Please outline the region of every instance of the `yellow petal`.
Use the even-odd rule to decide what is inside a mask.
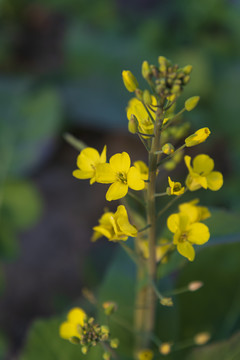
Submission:
[[[135,190],[141,190],[145,188],[145,184],[141,177],[141,173],[140,172],[136,167],[132,166],[128,172],[127,177],[128,186],[132,189]]]
[[[75,324],[79,324],[81,326],[85,325],[84,324],[84,320],[86,320],[87,316],[84,310],[77,307],[70,310],[67,316],[68,321],[71,323]]]
[[[185,139],[185,143],[187,147],[191,147],[199,144],[205,141],[210,134],[210,132],[209,128],[205,127],[205,128],[200,129],[193,134],[188,137]]]
[[[189,171],[190,174],[192,172],[192,168],[190,162],[191,164],[191,157],[187,155],[185,157],[184,155],[184,160],[187,167]]]
[[[136,228],[132,225],[129,223],[127,211],[123,205],[119,205],[117,211],[115,215],[116,217],[116,221],[119,227],[122,232],[123,233],[129,236],[133,236],[132,237],[136,236],[137,232]]]
[[[195,191],[201,188],[201,185],[199,181],[198,182],[199,175],[197,178],[196,176],[194,177],[189,174],[186,179],[186,185],[190,191]],[[207,184],[206,179],[205,177],[205,185],[204,183],[205,188],[207,188]]]
[[[93,174],[94,176],[95,171],[93,170],[89,171],[85,171],[77,169],[78,170],[74,170],[72,174],[75,178],[80,179],[87,179],[92,178]]]
[[[102,152],[100,156],[100,161],[99,159],[100,163],[105,163],[106,161],[106,153],[107,149],[106,145],[105,145]]]
[[[194,223],[189,226],[188,238],[189,242],[193,243],[194,244],[201,245],[205,243],[209,240],[210,236],[209,230],[207,226],[205,224],[199,223]]]
[[[217,191],[218,190],[222,187],[223,183],[223,177],[221,173],[216,171],[214,171],[212,172],[206,176],[207,180],[207,184],[209,189],[213,191]]]
[[[121,172],[123,173],[127,173],[129,170],[131,161],[129,155],[125,152],[121,153],[119,153],[112,156],[110,159],[109,163],[113,170],[114,171],[117,173]]]
[[[119,199],[123,197],[127,194],[128,190],[128,185],[122,183],[117,181],[118,182],[113,183],[109,188],[106,194],[106,200],[110,201]]]
[[[167,226],[169,230],[173,233],[176,233],[179,228],[180,224],[180,219],[179,214],[173,214],[169,216],[167,220]]]
[[[93,227],[93,230],[98,233],[102,235],[100,236],[104,236],[109,239],[112,238],[112,237],[114,233],[113,231],[109,231],[111,230],[106,228],[107,227],[101,226],[100,225],[98,226]],[[100,237],[99,235],[98,237]]]
[[[60,337],[64,339],[69,339],[73,337],[77,337],[80,338],[80,336],[78,332],[77,331],[77,325],[72,323],[66,322],[65,322],[60,325],[59,332]]]
[[[177,248],[178,252],[183,256],[187,258],[189,261],[193,261],[195,257],[195,251],[193,247],[188,241],[186,241],[178,243]]]
[[[93,148],[89,147],[84,149],[83,149],[77,159],[77,166],[82,170],[87,171],[91,171],[94,166],[95,168],[96,163],[98,163],[100,158],[100,156],[97,150]]]
[[[214,166],[214,161],[209,156],[204,154],[200,154],[193,159],[193,171],[201,175],[206,175],[210,173],[213,170]]]
[[[95,177],[97,182],[102,183],[107,183],[105,184],[112,183],[116,180],[116,175],[109,163],[105,163],[103,164],[98,164],[96,167],[96,172]]]

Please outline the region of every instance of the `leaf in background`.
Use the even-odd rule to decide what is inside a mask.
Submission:
[[[186,359],[187,360],[210,360],[214,359],[221,360],[236,360],[240,358],[240,333],[236,333],[231,339],[224,341],[223,341],[202,347],[193,351]]]

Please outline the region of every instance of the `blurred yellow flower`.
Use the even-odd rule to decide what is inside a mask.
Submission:
[[[193,261],[195,257],[195,251],[192,244],[201,245],[205,243],[209,240],[210,235],[208,227],[204,224],[197,222],[192,223],[191,217],[184,213],[176,213],[178,214],[173,214],[168,217],[167,221],[167,225],[169,229],[174,235],[173,242],[177,247],[178,252],[183,256],[187,258],[191,261]]]
[[[140,172],[135,166],[131,166],[131,161],[129,155],[125,152],[113,155],[110,159],[109,163],[99,164],[96,169],[96,182],[103,183],[107,184],[112,183],[108,190],[106,194],[106,199],[109,201],[120,199],[126,195],[129,187],[134,190],[140,190],[144,189],[145,185]]]
[[[153,351],[149,349],[142,349],[144,350],[140,350],[137,355],[137,359],[140,360],[152,360],[154,355]]]
[[[87,316],[83,309],[77,307],[70,310],[67,316],[67,321],[62,323],[59,330],[60,337],[64,339],[71,340],[71,338],[76,338],[81,339],[81,327],[83,327],[84,323],[87,318]]]
[[[205,127],[198,130],[196,132],[185,139],[185,143],[187,147],[191,147],[199,144],[205,141],[210,134],[211,133],[209,129],[210,128]]]
[[[77,158],[77,165],[79,169],[73,171],[73,175],[75,178],[82,179],[90,179],[90,184],[93,184],[96,180],[96,168],[98,164],[101,164],[106,162],[106,146],[104,146],[103,150],[100,156],[99,152],[96,149],[89,147],[86,148],[81,151]]]
[[[105,236],[108,240],[112,241],[127,240],[129,236],[134,237],[137,235],[137,231],[136,227],[130,224],[128,219],[128,215],[126,209],[123,205],[119,205],[115,213],[109,212],[103,214],[99,221],[99,225],[93,227],[94,233],[91,241],[96,241],[99,237]]]
[[[127,117],[130,122],[132,118],[132,114],[137,119],[139,131],[146,134],[153,134],[154,126],[154,125],[146,109],[142,103],[141,101],[136,98],[132,98],[129,102],[126,110],[127,112]],[[151,95],[152,103],[151,105],[157,105],[157,101],[155,97]],[[149,111],[154,121],[156,117],[156,116],[154,112],[153,111],[149,109]]]
[[[211,214],[208,208],[203,206],[198,206],[199,199],[194,199],[192,201],[180,204],[178,208],[179,208],[179,211],[186,214],[190,219],[192,223],[194,222],[198,222],[206,219],[210,217],[212,215]]]
[[[190,191],[194,191],[199,189],[202,187],[205,189],[209,188],[210,190],[215,191],[219,190],[223,184],[223,177],[221,173],[213,170],[214,166],[214,161],[209,156],[204,154],[201,154],[196,156],[193,160],[193,168],[191,165],[191,156],[185,156],[184,159],[186,165],[189,171],[189,175],[188,175],[186,180],[186,184]]]

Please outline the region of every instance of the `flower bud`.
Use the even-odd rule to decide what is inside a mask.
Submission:
[[[129,92],[134,92],[138,87],[138,82],[134,75],[129,71],[124,70],[123,72],[122,70],[122,76],[124,84],[126,88]]]
[[[196,132],[185,139],[185,143],[187,147],[191,147],[199,144],[205,141],[210,134],[211,133],[209,129],[210,128],[204,127],[206,128],[202,128],[197,131]]]
[[[103,359],[106,360],[110,360],[111,358],[111,356],[109,352],[104,352],[103,355]]]
[[[190,111],[194,109],[197,105],[200,99],[200,97],[198,96],[194,96],[190,98],[185,101],[185,109],[188,111]]]
[[[203,333],[197,333],[199,334],[195,335],[194,340],[195,344],[198,345],[203,345],[207,343],[210,339],[211,337],[210,333],[206,332],[201,332]]]
[[[113,348],[118,348],[119,344],[119,340],[116,338],[115,338],[111,340],[110,343],[110,347]]]
[[[171,344],[166,342],[167,343],[162,343],[159,348],[159,352],[163,355],[168,355],[171,351]]]
[[[190,80],[190,76],[188,75],[186,75],[183,79],[183,84],[186,85]]]
[[[81,350],[84,355],[87,354],[88,350],[88,347],[86,346],[82,346]]]
[[[188,75],[192,72],[192,65],[188,65],[186,66],[182,69],[185,74]]]
[[[135,134],[138,130],[138,125],[137,118],[135,117],[136,116],[132,114],[128,123],[128,129],[130,133]]]
[[[151,95],[149,91],[150,90],[144,90],[143,93],[143,101],[146,105],[150,105],[152,104],[152,100]]]
[[[163,153],[167,155],[168,155],[172,154],[175,150],[174,146],[170,143],[165,143],[167,144],[163,145],[162,150]]]
[[[178,84],[174,85],[173,86],[171,90],[171,93],[174,94],[178,94],[181,90],[181,89],[180,85],[176,85]]]
[[[161,299],[160,302],[161,305],[170,307],[173,306],[173,302],[171,297],[165,297]]]
[[[161,72],[166,72],[168,64],[168,60],[164,57],[163,56],[159,56],[158,58],[159,66],[160,64],[159,69]]]
[[[188,287],[189,291],[193,292],[198,290],[199,289],[204,285],[203,282],[199,281],[192,281],[194,282],[190,282],[188,285]]]
[[[135,94],[138,100],[142,101],[143,99],[143,94],[142,90],[138,89],[136,89]]]
[[[146,61],[145,60],[142,64],[142,75],[144,79],[148,79],[149,78],[151,74],[151,70],[148,62]]]
[[[116,303],[111,301],[106,301],[108,302],[105,302],[102,304],[105,314],[109,316],[110,315],[114,313],[117,309],[117,305]]]
[[[137,355],[137,359],[140,360],[152,360],[154,355],[153,351],[149,349],[143,349],[139,351]]]

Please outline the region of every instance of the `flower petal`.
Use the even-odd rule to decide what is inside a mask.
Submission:
[[[124,206],[123,205],[119,205],[117,211],[115,215],[117,224],[122,232],[122,233],[133,237],[137,235],[137,231],[136,227],[130,224],[128,219],[128,215],[126,210]]]
[[[102,163],[106,163],[106,153],[107,149],[106,145],[105,145],[102,152],[100,156],[100,158],[99,162]]]
[[[110,201],[119,199],[123,197],[127,194],[128,190],[128,185],[122,183],[117,181],[118,182],[114,182],[109,188],[106,194],[106,200]]]
[[[209,156],[204,154],[200,154],[193,159],[193,171],[201,175],[206,175],[210,173],[213,170],[214,166],[214,161]]]
[[[95,164],[99,162],[100,156],[97,150],[93,148],[89,147],[84,149],[83,149],[77,159],[77,166],[82,170],[88,171],[92,170],[93,166],[95,166]]]
[[[85,171],[77,169],[78,170],[74,170],[72,174],[75,178],[80,179],[88,179],[92,178],[94,174],[94,170],[89,171]]]
[[[77,325],[69,322],[63,322],[60,326],[59,330],[59,334],[61,338],[69,340],[69,339],[73,337],[77,337],[80,338],[80,335],[77,330]]]
[[[187,155],[185,157],[184,155],[184,160],[187,167],[189,171],[190,174],[192,172],[192,168],[190,162],[191,164],[191,157]]]
[[[173,214],[169,216],[167,220],[167,226],[169,230],[173,233],[176,233],[179,228],[180,221],[180,217],[179,214]]]
[[[96,173],[95,177],[96,181],[100,183],[104,183],[109,184],[107,183],[112,183],[116,180],[116,176],[110,165],[111,164],[105,163],[103,164],[98,164],[96,167]]]
[[[194,244],[201,245],[205,243],[209,240],[210,236],[209,230],[207,226],[205,224],[199,223],[194,223],[189,226],[188,237],[188,241]]]
[[[193,261],[195,257],[195,251],[193,247],[188,241],[183,241],[185,242],[178,243],[177,248],[178,252],[183,256],[187,258],[189,261]]]
[[[84,324],[84,322],[87,317],[87,316],[84,310],[76,307],[70,310],[67,316],[68,321],[71,323],[75,324],[79,324],[81,326],[85,325]]]
[[[132,189],[135,190],[141,190],[145,188],[145,183],[142,179],[140,171],[135,167],[133,165],[128,172],[127,177],[128,186]]]
[[[212,171],[206,178],[207,178],[207,184],[209,189],[213,191],[217,191],[218,190],[222,187],[223,183],[223,177],[221,173],[216,171]]]
[[[120,172],[127,173],[129,170],[131,161],[129,155],[125,152],[121,153],[119,153],[114,155],[111,157],[109,162],[113,170],[114,171],[118,173]]]

